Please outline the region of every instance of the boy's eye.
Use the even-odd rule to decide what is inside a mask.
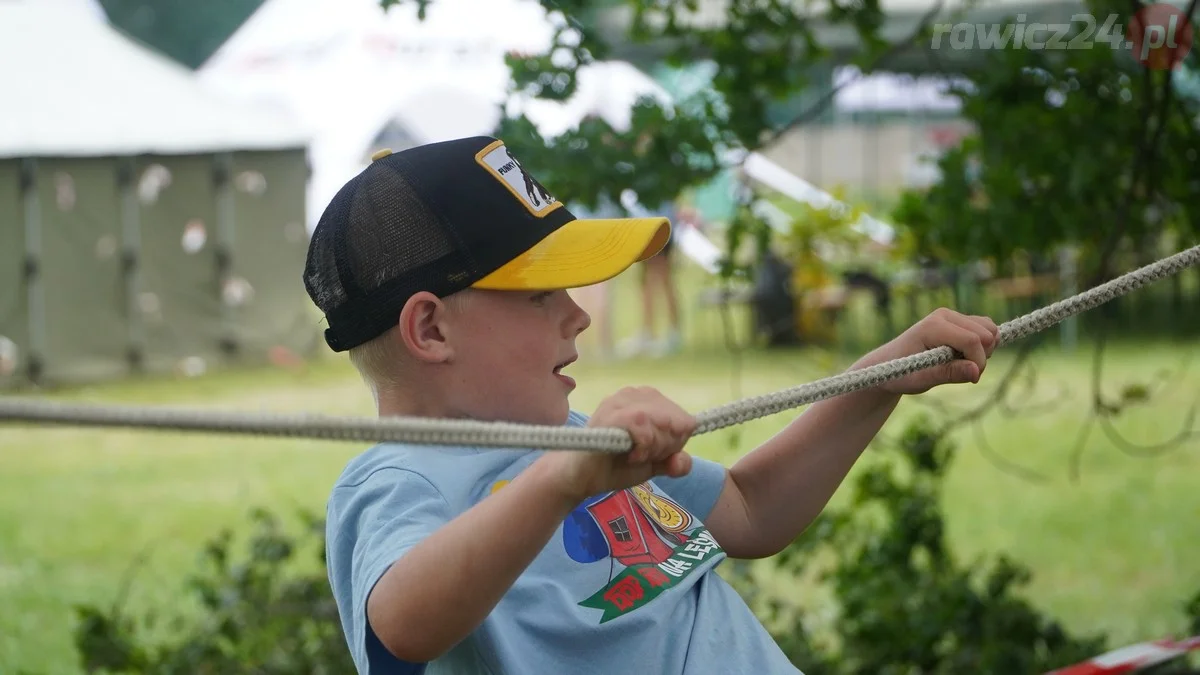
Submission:
[[[553,291],[545,291],[535,294],[531,299],[535,302],[543,302],[550,297],[553,293]]]

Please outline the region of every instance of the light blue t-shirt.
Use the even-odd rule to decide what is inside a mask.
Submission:
[[[386,570],[422,539],[505,485],[541,455],[541,451],[380,444],[352,460],[337,481],[328,505],[327,536],[328,571],[346,637],[358,671],[365,675],[434,674],[574,674],[650,673],[667,675],[798,673],[738,594],[713,569],[726,556],[703,524],[724,485],[725,469],[719,464],[695,457],[690,475],[677,479],[656,479],[630,489],[593,496],[574,510],[480,626],[442,658],[428,664],[401,663],[384,648],[365,620],[368,594]],[[573,411],[567,425],[584,426],[587,418]]]

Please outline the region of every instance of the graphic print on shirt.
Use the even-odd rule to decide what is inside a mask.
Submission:
[[[648,482],[628,489],[594,496],[575,509],[563,523],[563,544],[568,556],[577,562],[587,564],[607,560],[620,564],[622,568],[607,584],[578,603],[582,606],[603,610],[599,624],[636,610],[679,583],[707,561],[723,551],[705,527],[679,504],[659,492]]]

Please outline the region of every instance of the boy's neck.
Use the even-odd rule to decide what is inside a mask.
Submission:
[[[455,416],[441,404],[437,398],[431,395],[428,391],[423,395],[419,396],[409,392],[399,392],[393,390],[379,393],[377,408],[379,417],[389,417],[393,416],[443,418]]]

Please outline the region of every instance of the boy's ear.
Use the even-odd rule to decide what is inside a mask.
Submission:
[[[408,352],[419,361],[432,363],[443,362],[452,357],[452,351],[447,341],[443,325],[448,311],[444,302],[434,294],[422,291],[409,298],[402,309],[398,322],[399,334]]]

